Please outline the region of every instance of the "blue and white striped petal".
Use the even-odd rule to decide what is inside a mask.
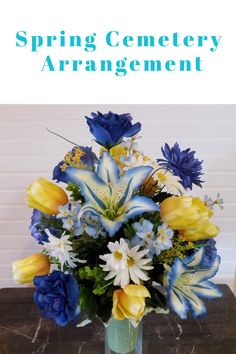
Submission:
[[[171,292],[169,293],[168,300],[169,304],[172,309],[181,319],[185,319],[187,318],[187,314],[189,310],[189,305],[184,296],[180,293],[178,289],[174,288],[173,288]]]
[[[119,205],[121,206],[127,202],[130,198],[132,196],[133,192],[137,190],[145,179],[149,176],[152,170],[152,167],[146,166],[139,166],[141,167],[136,167],[128,170],[125,173],[120,179],[120,184],[122,188],[123,185],[126,186],[123,195],[120,199]]]
[[[140,196],[134,196],[130,198],[130,200],[126,203],[125,208],[125,214],[127,218],[132,218],[145,212],[154,212],[159,210],[158,206],[150,199],[146,197]]]
[[[202,247],[196,252],[192,254],[194,255],[189,256],[184,258],[184,263],[189,267],[194,267],[198,266],[202,262],[204,255],[204,247]]]
[[[206,310],[205,306],[201,299],[201,298],[205,298],[209,299],[221,297],[222,293],[218,287],[208,279],[213,277],[216,273],[218,269],[220,261],[220,256],[215,256],[210,267],[201,267],[201,264],[205,251],[202,247],[199,251],[194,253],[192,257],[187,257],[183,260],[176,258],[172,266],[172,268],[166,267],[166,271],[164,277],[164,283],[166,284],[168,296],[168,301],[171,308],[183,319],[187,318],[187,312],[191,309],[194,318],[205,314]]]
[[[111,192],[109,188],[104,181],[99,178],[96,174],[92,172],[87,170],[79,169],[72,167],[68,167],[65,171],[69,178],[71,182],[72,182],[79,186],[80,190],[82,194],[88,202],[93,201],[97,205],[99,209],[106,208],[105,199],[109,199]]]
[[[192,287],[195,293],[203,298],[212,299],[222,297],[222,292],[218,286],[212,282],[207,280],[203,281],[201,283],[192,285]]]
[[[120,175],[120,171],[118,166],[117,165],[114,160],[109,153],[105,151],[99,161],[97,169],[97,175],[107,184],[112,183],[116,184],[118,181]]]
[[[125,220],[123,219],[122,221],[112,220],[109,219],[101,215],[100,218],[101,223],[104,228],[108,233],[110,237],[113,237],[117,231],[121,228],[122,225]]]

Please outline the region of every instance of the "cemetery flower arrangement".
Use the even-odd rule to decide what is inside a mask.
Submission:
[[[17,261],[13,262],[13,277],[17,283],[32,283],[35,287],[34,300],[40,312],[45,318],[52,319],[59,325],[64,326],[71,322],[82,325],[97,318],[107,325],[111,318],[118,320],[129,319],[134,327],[147,312],[166,313],[171,310],[184,319],[191,314],[194,318],[206,314],[204,300],[220,297],[221,293],[217,286],[210,280],[218,271],[220,258],[217,254],[214,238],[220,230],[212,221],[214,206],[222,207],[223,200],[218,195],[215,200],[205,196],[204,200],[192,195],[193,185],[202,186],[202,163],[190,148],[182,150],[177,142],[171,147],[166,143],[162,149],[162,156],[154,158],[146,155],[139,146],[140,123],[133,123],[131,114],[99,113],[86,117],[89,128],[97,147],[96,153],[89,147],[76,144],[53,169],[52,182],[42,177],[32,183],[27,190],[27,204],[33,211],[29,229],[31,234],[41,249],[38,253]]]

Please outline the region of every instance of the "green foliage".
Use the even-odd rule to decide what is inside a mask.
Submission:
[[[112,302],[113,288],[114,290],[113,284],[112,286],[113,281],[108,281],[110,282],[104,280],[106,273],[98,266],[91,268],[89,266],[85,266],[80,268],[76,273],[76,277],[79,278],[78,281],[80,284],[80,294],[79,303],[82,310],[87,312],[90,319],[93,320],[97,317],[101,319],[103,322],[107,322],[111,316]]]
[[[34,226],[40,230],[45,229],[51,227],[53,227],[59,230],[64,231],[63,226],[62,220],[54,218],[44,216],[42,214],[40,224],[37,225],[37,224]]]
[[[85,268],[80,268],[78,272],[78,275],[81,281],[85,279],[92,282],[92,293],[95,295],[100,295],[104,294],[107,290],[108,286],[112,284],[113,280],[108,282],[104,279],[107,274],[98,266],[93,267],[95,268],[91,268],[88,266],[83,267]]]
[[[108,252],[107,245],[108,241],[106,237],[100,237],[96,239],[95,239],[85,233],[84,234],[78,237],[74,237],[73,240],[73,252],[77,253],[78,258],[82,259],[87,260],[87,264],[89,264],[92,268],[101,262],[99,256]]]
[[[80,190],[78,186],[77,185],[70,182],[69,182],[66,188],[67,191],[71,192],[71,198],[75,201],[81,200],[83,204],[85,201],[85,199],[84,198],[80,192]]]

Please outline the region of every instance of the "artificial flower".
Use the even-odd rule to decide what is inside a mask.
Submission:
[[[203,256],[201,262],[201,266],[206,267],[211,267],[211,265],[217,255],[216,242],[215,240],[211,238],[212,239],[207,239],[198,241],[194,244],[200,248],[203,247],[204,249]],[[198,249],[195,249],[195,252],[198,252]]]
[[[215,205],[216,205],[220,207],[220,209],[223,209],[223,198],[221,198],[219,193],[217,193],[217,196],[215,200],[214,200],[210,197],[209,197],[206,195],[205,194],[204,201],[208,208],[210,208],[212,211]]]
[[[158,207],[152,200],[142,196],[133,195],[143,181],[150,173],[152,168],[147,166],[139,167],[128,170],[123,176],[120,176],[119,168],[108,152],[104,152],[99,161],[97,171],[96,173],[70,167],[66,171],[72,181],[80,187],[81,192],[87,201],[82,207],[79,214],[79,219],[85,211],[91,211],[98,215],[104,228],[111,237],[119,230],[123,223],[132,217],[147,212],[157,211]]]
[[[134,285],[130,284],[123,288],[124,289],[115,290],[113,294],[113,303],[112,314],[115,320],[122,320],[128,318],[136,327],[137,322],[141,320],[145,312],[145,298],[150,296],[150,294],[146,287],[142,285]]]
[[[64,190],[53,183],[41,177],[30,185],[27,190],[27,203],[29,207],[34,208],[46,214],[50,215],[58,213],[58,206],[68,203],[68,197]]]
[[[110,154],[118,166],[121,170],[121,172],[125,165],[123,161],[128,155],[128,153],[127,149],[120,144],[111,148],[109,151]],[[101,148],[100,151],[100,155],[102,155],[105,150],[106,152],[106,149],[105,148]]]
[[[159,226],[158,229],[155,239],[153,243],[153,247],[157,256],[164,250],[168,249],[172,247],[172,239],[174,234],[173,230],[168,227],[168,225],[164,224],[163,224]]]
[[[81,216],[79,220],[77,218],[77,223],[73,226],[75,226],[74,234],[78,236],[82,235],[85,231],[89,236],[96,238],[100,235],[101,236],[105,236],[105,232],[104,231],[98,215],[90,211],[87,211]]]
[[[95,154],[92,152],[92,147],[76,146],[70,151],[65,155],[64,159],[57,164],[53,171],[53,180],[57,180],[55,181],[60,182],[68,183],[69,181],[68,177],[65,173],[65,170],[70,166],[83,169],[90,170],[90,171],[94,170],[94,167],[97,162],[97,158]]]
[[[48,274],[50,270],[50,264],[48,256],[47,256],[43,254],[39,253],[37,254],[31,254],[33,255],[27,257],[13,262],[12,267],[13,275],[13,279],[18,283],[24,284],[25,283],[32,283],[35,276]]]
[[[90,131],[95,138],[96,142],[101,145],[108,149],[121,143],[124,137],[131,137],[139,132],[141,128],[141,124],[136,122],[133,126],[131,122],[133,118],[128,114],[116,114],[110,111],[109,113],[103,114],[99,112],[95,113],[91,113],[92,118],[86,117],[88,125],[89,125]]]
[[[58,211],[59,209],[59,212],[56,217],[61,220],[63,224],[63,228],[68,231],[70,231],[74,230],[75,226],[77,223],[78,219],[78,215],[79,211],[81,208],[81,201],[70,201],[69,203],[63,206],[59,206]]]
[[[59,237],[61,236],[63,232],[62,225],[61,221],[57,220],[55,216],[53,215],[48,215],[43,213],[36,209],[34,209],[33,212],[31,219],[31,223],[29,227],[31,234],[39,244],[41,244],[48,241],[48,236],[46,232],[45,231],[46,227],[52,233],[56,236]]]
[[[168,193],[170,193],[178,195],[184,193],[185,190],[179,180],[179,176],[175,176],[170,172],[164,169],[158,168],[155,174],[153,174],[153,178],[156,183],[157,183],[159,187],[164,187]]]
[[[183,196],[173,196],[165,199],[160,205],[160,215],[162,220],[171,228],[175,230],[184,230],[195,229],[199,227],[208,220],[213,215],[212,211],[208,208],[202,200],[198,198],[194,198],[190,196],[185,195]]]
[[[34,296],[34,300],[43,317],[50,319],[54,319],[59,326],[64,326],[75,319],[76,311],[78,304],[79,292],[79,288],[76,279],[72,276],[59,271],[55,271],[49,275],[45,276],[36,276],[34,279],[35,291]]]
[[[194,241],[207,239],[215,237],[219,232],[219,228],[208,220],[203,222],[202,222],[199,227],[191,229],[181,230],[179,232],[182,237],[186,240],[190,241]]]
[[[135,153],[137,154],[130,155],[128,158],[124,159],[123,158],[124,168],[122,169],[127,170],[128,170],[135,167],[144,166],[153,166],[153,162],[152,162],[151,158],[148,157],[142,154],[141,154]]]
[[[159,164],[174,173],[174,175],[180,177],[180,181],[185,189],[189,188],[192,189],[192,185],[194,184],[201,187],[201,186],[202,164],[203,161],[199,161],[198,159],[194,157],[196,151],[191,151],[190,149],[180,150],[179,144],[175,143],[174,147],[170,147],[167,143],[162,149],[161,148],[164,159],[158,159]]]
[[[145,219],[142,219],[138,222],[137,222],[132,225],[135,232],[135,236],[132,238],[131,243],[134,245],[138,245],[142,246],[147,249],[149,249],[149,254],[147,255],[152,255],[153,246],[154,238],[155,234],[153,230],[154,225],[150,221]]]
[[[209,267],[202,266],[202,261],[204,253],[204,248],[202,248],[191,256],[181,260],[177,257],[174,262],[171,268],[168,266],[164,276],[165,284],[168,294],[168,301],[169,305],[182,319],[186,319],[188,311],[192,311],[194,318],[206,314],[206,309],[204,304],[200,299],[201,297],[210,299],[220,297],[222,296],[221,292],[216,285],[208,280],[214,276],[218,270],[220,261],[220,256],[215,256]]]
[[[151,262],[151,258],[144,258],[144,256],[148,254],[148,250],[143,250],[139,251],[140,245],[129,248],[124,239],[122,237],[119,242],[117,241],[108,243],[108,249],[112,252],[99,257],[107,263],[104,265],[100,265],[103,270],[109,272],[109,273],[104,280],[108,280],[114,278],[114,285],[119,287],[119,285],[123,288],[130,283],[130,279],[136,284],[140,284],[140,281],[147,281],[149,278],[144,271],[153,269],[154,268],[148,264]]]
[[[69,239],[70,235],[63,234],[60,238],[53,236],[49,230],[45,230],[48,235],[48,241],[44,243],[44,248],[48,255],[53,258],[57,259],[60,263],[62,269],[63,269],[65,264],[68,267],[74,268],[76,267],[78,262],[81,263],[85,263],[86,261],[76,258],[76,254],[72,252],[72,243]]]

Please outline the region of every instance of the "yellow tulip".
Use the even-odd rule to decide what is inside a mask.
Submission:
[[[115,290],[113,294],[113,307],[112,311],[113,317],[117,320],[122,320],[126,318],[136,321],[139,321],[143,317],[145,309],[145,297],[150,297],[150,294],[146,287],[142,285],[131,285],[133,284],[127,286],[123,289]]]
[[[201,199],[188,196],[173,196],[166,199],[161,203],[160,208],[160,214],[161,218],[168,226],[174,230],[183,230],[194,229],[200,227],[203,223],[207,222],[209,218],[213,215],[212,211],[209,209]]]
[[[215,225],[209,221],[204,222],[206,223],[201,223],[203,224],[199,227],[195,229],[187,230],[182,230],[180,231],[180,235],[185,239],[189,241],[194,241],[206,239],[216,237],[219,231],[219,228]]]
[[[68,197],[64,190],[58,186],[51,182],[43,178],[39,178],[39,179],[35,181],[28,187],[27,192],[27,198],[26,200],[29,207],[37,209],[42,212],[50,215],[58,213],[58,206],[66,204],[68,201]]]
[[[18,260],[13,262],[12,267],[13,275],[13,279],[18,283],[32,283],[35,276],[44,275],[48,274],[50,269],[50,264],[48,256],[45,255],[40,253],[41,254],[34,254],[25,258]]]

